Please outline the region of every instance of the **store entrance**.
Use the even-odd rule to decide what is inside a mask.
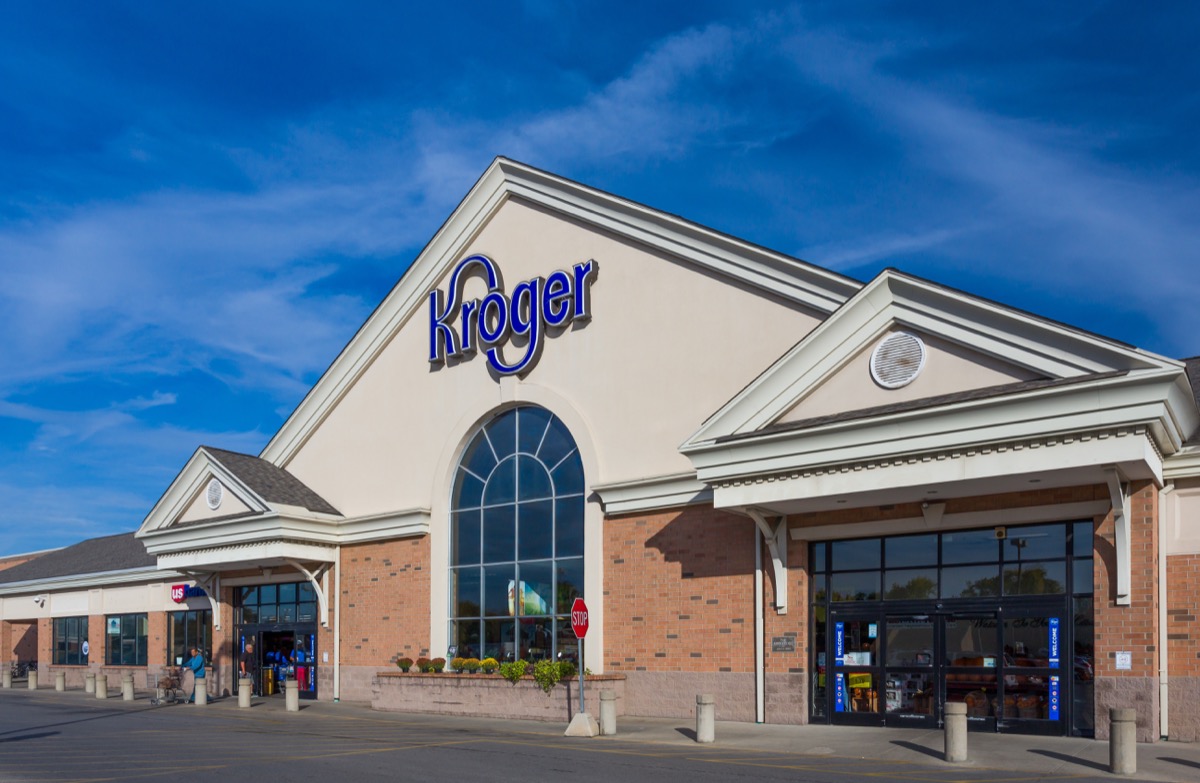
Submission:
[[[270,696],[284,693],[284,683],[288,678],[297,680],[300,698],[316,699],[319,670],[316,597],[312,585],[306,582],[256,585],[239,588],[237,594],[237,635],[239,650],[244,650],[247,641],[254,645],[258,674],[255,690],[261,695]]]
[[[938,728],[942,725],[945,702],[965,703],[970,730],[1066,735],[1069,715],[1063,707],[1068,678],[1063,676],[1062,653],[1067,617],[1063,601],[1038,601],[949,612],[939,606],[928,612],[881,612],[851,608],[831,611],[828,658],[833,661],[833,687],[828,695],[831,720],[834,724]]]
[[[315,699],[317,695],[317,636],[315,628],[273,626],[269,628],[244,626],[238,635],[243,649],[247,641],[253,643],[257,662],[258,676],[255,689],[258,694],[269,697],[284,694],[286,679],[296,679],[300,698]]]

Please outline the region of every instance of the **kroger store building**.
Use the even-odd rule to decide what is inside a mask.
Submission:
[[[263,651],[301,648],[307,697],[368,702],[397,654],[534,659],[575,656],[568,607],[581,594],[591,609],[586,667],[624,677],[621,711],[633,715],[689,716],[698,692],[715,693],[720,720],[937,727],[944,701],[964,701],[976,730],[1106,736],[1108,706],[1136,706],[1140,739],[1200,739],[1200,634],[1194,620],[1200,582],[1200,454],[1190,440],[1200,425],[1191,365],[889,269],[865,284],[515,162],[496,160],[259,456],[200,446],[135,532],[0,563],[1,654],[37,660],[43,677],[61,670],[76,684],[86,671],[132,670],[149,683],[193,641],[210,651],[216,688],[230,690],[236,651],[249,639]]]

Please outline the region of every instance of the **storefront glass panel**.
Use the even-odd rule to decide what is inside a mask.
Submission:
[[[850,568],[875,559],[874,539],[868,542],[866,555],[856,556],[851,548],[857,541],[816,543],[810,548],[813,656],[811,660],[812,718],[861,725],[940,727],[944,702],[965,703],[971,730],[1090,735],[1094,729],[1093,663],[1091,522],[1079,522],[883,538],[878,569]]]

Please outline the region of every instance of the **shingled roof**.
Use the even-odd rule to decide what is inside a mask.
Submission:
[[[156,558],[148,554],[140,541],[136,540],[132,532],[86,540],[65,548],[52,551],[16,566],[0,571],[0,585],[22,582],[151,567],[156,565]]]
[[[267,502],[301,507],[313,512],[340,516],[340,512],[297,478],[284,469],[258,457],[206,446],[204,450]]]

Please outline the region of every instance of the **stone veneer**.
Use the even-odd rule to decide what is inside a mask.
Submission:
[[[569,722],[578,710],[578,679],[558,683],[548,695],[530,676],[513,684],[498,675],[425,674],[377,671],[373,677],[372,708],[378,710],[465,716]],[[617,715],[627,714],[626,683],[624,677],[616,675],[593,675],[585,678],[585,707],[587,712],[598,719],[600,690],[615,691]]]

